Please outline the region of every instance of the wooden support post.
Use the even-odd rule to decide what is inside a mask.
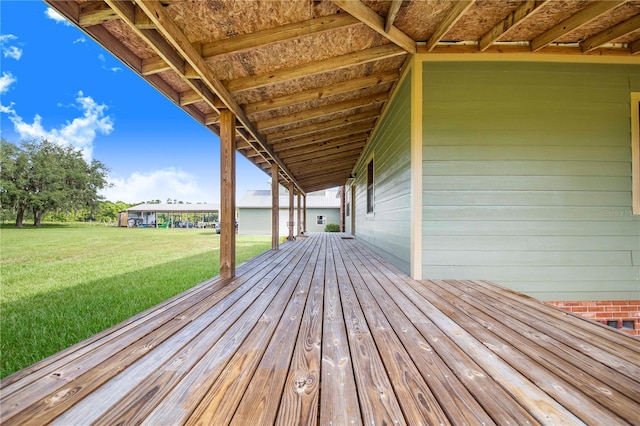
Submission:
[[[345,191],[346,187],[341,185],[340,190],[340,232],[345,232],[345,225],[346,219],[345,215],[346,211],[345,206]]]
[[[278,164],[274,162],[271,166],[271,173],[272,183],[271,187],[272,195],[272,250],[279,250],[279,190],[278,175],[279,169]]]
[[[300,236],[303,232],[301,216],[301,197],[302,197],[300,192],[298,192],[297,195],[297,236]]]
[[[289,220],[287,224],[289,233],[288,237],[288,241],[292,241],[295,239],[293,234],[294,226],[294,193],[295,189],[293,183],[290,183],[289,190]]]
[[[303,231],[306,235],[307,231],[307,206],[306,201],[307,203],[306,195],[306,193],[303,197]]]
[[[224,279],[228,279],[234,277],[235,273],[235,244],[236,230],[235,225],[236,217],[235,212],[236,208],[235,197],[235,153],[236,149],[235,136],[235,116],[233,112],[229,110],[220,110],[220,117],[221,169],[221,200],[220,223],[221,232],[220,241],[220,276]]]

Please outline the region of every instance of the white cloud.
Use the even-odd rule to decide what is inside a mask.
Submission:
[[[10,34],[0,35],[0,43],[2,54],[5,58],[11,58],[17,60],[21,58],[23,52],[22,49],[13,44],[12,42],[17,40],[17,36]]]
[[[102,68],[109,71],[115,72],[122,71],[122,68],[118,67],[107,67],[106,64],[106,59],[104,55],[99,53],[98,58],[102,63],[103,64]]]
[[[85,96],[80,91],[76,99],[76,107],[83,112],[82,116],[69,121],[57,129],[46,129],[42,124],[42,119],[40,115],[36,115],[32,123],[26,123],[12,107],[1,107],[0,112],[7,113],[14,126],[14,130],[24,139],[45,139],[63,145],[70,145],[82,151],[84,159],[91,160],[93,151],[93,143],[98,133],[109,135],[113,129],[113,123],[111,117],[105,115],[106,105],[99,105],[90,96]]]
[[[58,12],[50,7],[48,7],[45,12],[45,16],[50,19],[54,20],[57,23],[61,23],[67,26],[71,26],[71,23],[63,16]]]
[[[103,190],[102,194],[107,200],[134,203],[158,199],[165,203],[168,198],[186,202],[212,202],[213,194],[209,194],[200,187],[195,176],[176,167],[171,167],[162,169],[132,173],[129,177],[110,177],[109,182],[112,186]]]
[[[83,36],[73,41],[73,44],[82,43],[86,43],[86,38]]]
[[[6,93],[9,89],[11,85],[17,81],[17,78],[13,76],[10,72],[3,72],[1,77],[0,78],[0,94]]]

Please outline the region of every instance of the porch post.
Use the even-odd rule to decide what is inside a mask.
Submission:
[[[272,184],[271,188],[272,196],[272,248],[274,250],[279,250],[279,194],[278,171],[279,169],[277,163],[274,162],[271,166],[271,172]]]
[[[340,187],[340,232],[345,232],[345,225],[346,220],[345,215],[346,210],[345,207],[345,189],[346,187],[344,185]]]
[[[236,233],[235,222],[236,218],[235,213],[236,208],[235,195],[235,153],[236,149],[235,134],[235,115],[231,110],[221,109],[220,114],[221,169],[221,182],[220,241],[220,276],[224,279],[228,279],[234,277],[235,273],[235,241]]]
[[[306,193],[303,197],[303,233],[306,234],[307,232],[307,204]]]
[[[423,157],[422,146],[423,141],[422,136],[423,127],[422,129],[422,93],[423,87],[422,83],[423,75],[422,60],[414,57],[411,78],[411,128],[410,132],[411,136],[411,158],[410,169],[411,181],[410,185],[411,191],[411,213],[410,256],[410,267],[411,277],[415,279],[422,279],[422,176],[423,170],[422,159]]]
[[[300,192],[298,192],[297,195],[297,236],[300,236],[303,232],[301,216],[301,203],[302,205],[301,200],[302,196]]]
[[[289,233],[288,237],[288,241],[294,241],[293,229],[294,231],[294,191],[295,189],[292,181],[289,186],[289,220],[287,224]]]

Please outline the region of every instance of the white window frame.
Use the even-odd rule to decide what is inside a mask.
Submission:
[[[326,225],[327,216],[325,215],[316,215],[316,224],[317,226],[321,226]],[[322,218],[321,221],[323,223],[320,223],[320,218]]]

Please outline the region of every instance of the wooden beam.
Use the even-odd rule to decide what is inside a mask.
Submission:
[[[180,105],[183,106],[189,105],[203,100],[201,94],[191,89],[186,90],[188,91],[182,92],[180,94]]]
[[[262,131],[267,129],[280,127],[294,123],[301,122],[327,115],[382,103],[387,101],[388,93],[384,92],[379,94],[372,95],[331,104],[318,108],[305,110],[295,113],[261,121],[256,124],[257,128]]]
[[[367,140],[368,136],[368,133],[361,133],[335,139],[330,141],[324,142],[311,146],[304,146],[295,148],[280,152],[279,154],[284,161],[288,161],[297,156],[304,156],[308,155],[315,156],[322,156],[334,150],[345,149],[352,147],[354,145],[363,145],[363,142]]]
[[[255,89],[303,77],[307,77],[324,73],[334,71],[393,57],[406,54],[406,52],[394,45],[384,45],[331,58],[321,61],[316,61],[309,63],[279,70],[263,74],[227,81],[226,86],[229,92],[238,92]]]
[[[431,51],[466,12],[476,0],[460,0],[454,2],[452,8],[444,19],[440,23],[438,27],[427,41],[426,46],[427,51]]]
[[[347,14],[335,14],[322,17],[268,29],[215,41],[216,42],[203,43],[202,48],[202,56],[206,59],[216,56],[231,53],[237,53],[257,48],[261,48],[289,40],[310,36],[317,35],[323,32],[356,26],[361,24],[358,20]]]
[[[282,169],[284,173],[288,175],[291,181],[297,184],[296,180],[289,172],[284,164],[271,150],[263,136],[258,132],[240,107],[223,84],[215,78],[211,69],[200,54],[181,30],[169,16],[160,2],[147,0],[138,0],[137,4],[140,8],[151,20],[162,36],[184,60],[185,64],[194,70],[211,93],[216,94],[215,98],[223,101],[225,106],[231,110],[242,124],[252,139],[256,141]],[[189,78],[184,79],[194,90],[198,89]],[[112,3],[120,3],[113,0],[107,0],[113,8]],[[213,109],[218,109],[214,102]],[[179,74],[184,76],[184,70]],[[205,93],[204,98],[208,100]]]
[[[364,146],[364,141],[357,141],[352,144],[348,145],[346,149],[343,150],[339,149],[334,149],[320,155],[318,153],[312,152],[302,155],[298,155],[284,160],[286,164],[292,168],[299,166],[309,166],[320,163],[324,163],[351,157],[361,153]]]
[[[301,195],[298,191],[297,196],[297,237],[301,236],[302,232],[302,226],[301,221],[302,223],[301,212]]]
[[[545,1],[531,0],[527,0],[522,4],[488,32],[482,36],[479,42],[480,51],[484,51],[508,31],[513,28],[519,25],[529,18],[535,15],[536,12],[540,10],[540,7]]]
[[[372,130],[372,123],[363,122],[352,126],[347,126],[343,129],[329,131],[315,134],[297,139],[280,142],[273,145],[274,152],[278,153],[284,150],[303,148],[308,146],[341,139],[357,134],[369,134],[370,130]]]
[[[591,2],[584,8],[533,39],[530,44],[532,52],[536,52],[564,35],[573,31],[585,25],[612,9],[617,7],[626,1],[624,0],[605,0],[599,1]]]
[[[331,166],[334,162],[344,160],[355,158],[362,153],[362,147],[344,152],[336,152],[335,154],[318,157],[308,158],[304,160],[300,160],[296,159],[287,163],[292,170],[296,170],[300,172],[304,172],[308,170],[313,170],[313,166]]]
[[[387,13],[385,20],[385,26],[384,28],[387,33],[392,29],[393,23],[402,4],[402,0],[392,0]]]
[[[279,166],[275,163],[271,163],[271,187],[272,203],[271,218],[272,250],[279,250]]]
[[[99,25],[105,22],[119,19],[118,14],[109,7],[106,3],[94,1],[92,2],[82,3],[79,7],[79,18],[78,22],[81,27],[86,27],[95,25]]]
[[[303,198],[303,233],[306,234],[307,232],[307,198],[306,193]]]
[[[258,102],[244,106],[245,112],[249,115],[273,110],[297,104],[325,98],[366,88],[389,82],[395,81],[399,78],[397,70],[392,70],[374,74],[369,76],[354,79],[312,89]]]
[[[329,173],[336,170],[348,169],[351,170],[359,157],[359,154],[348,157],[341,158],[338,160],[333,159],[323,162],[316,163],[305,166],[306,165],[298,165],[296,170],[298,173],[302,174],[301,180],[308,179],[310,175],[317,173],[321,175]]]
[[[171,70],[171,66],[159,56],[152,56],[154,57],[143,59],[142,62],[142,75],[145,76],[151,75]]]
[[[618,38],[640,29],[640,15],[637,15],[608,29],[592,36],[580,43],[581,48],[583,53],[591,51],[601,46]]]
[[[289,189],[289,204],[288,209],[289,215],[289,220],[287,224],[289,234],[287,238],[288,241],[292,241],[295,239],[293,234],[294,226],[294,196],[295,188],[293,184],[290,184]]]
[[[368,122],[375,119],[379,116],[380,112],[376,110],[370,110],[364,112],[334,119],[318,123],[302,126],[271,134],[266,135],[267,140],[271,143],[287,140],[293,138],[309,135],[329,130],[352,125],[361,122]]]
[[[235,124],[236,118],[232,111],[228,110],[221,110],[220,139],[221,152],[220,159],[221,186],[220,191],[221,197],[220,220],[220,276],[224,279],[229,279],[235,276],[235,213],[236,209],[235,196],[235,184],[236,180],[235,169],[236,162],[235,157],[236,146],[235,135]]]
[[[385,29],[385,20],[379,15],[359,0],[332,0],[333,3],[362,22],[370,28],[383,36],[398,46],[402,48],[407,52],[412,54],[416,52],[416,45],[414,40],[394,26],[392,24],[387,32]]]
[[[639,54],[640,52],[640,39],[629,44],[629,49],[631,54]]]

